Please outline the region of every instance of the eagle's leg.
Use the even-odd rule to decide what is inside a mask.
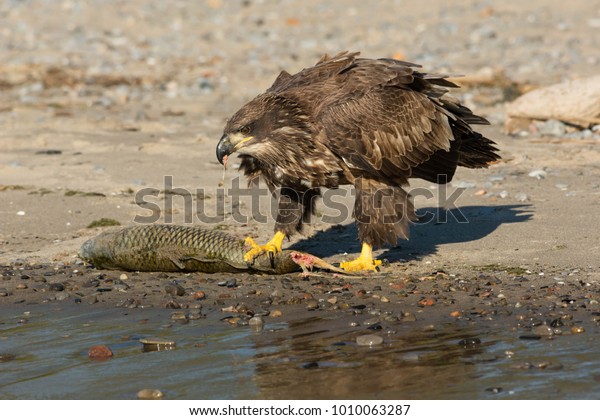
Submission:
[[[377,260],[373,259],[372,250],[372,246],[365,242],[363,242],[360,256],[356,259],[351,261],[345,262],[340,263],[340,268],[350,272],[357,271],[377,271],[377,266],[382,264],[381,260]]]
[[[272,239],[263,246],[259,245],[251,238],[246,238],[245,245],[251,247],[244,257],[245,262],[250,262],[259,255],[265,252],[276,253],[281,251],[283,240],[287,237],[301,230],[303,222],[308,220],[314,209],[315,198],[319,195],[319,189],[311,189],[300,191],[285,187],[280,189],[279,193],[278,210],[275,227],[275,234]]]
[[[398,185],[389,185],[379,180],[364,178],[357,178],[355,182],[356,199],[353,215],[357,222],[359,238],[362,243],[362,250],[360,256],[355,260],[343,263],[339,266],[347,271],[359,271],[368,270],[375,271],[377,266],[381,264],[381,261],[373,260],[372,246],[380,247],[387,243],[395,244],[399,238],[408,238],[409,226],[409,221],[414,219],[414,208],[407,192]]]
[[[248,237],[245,240],[245,245],[251,248],[244,256],[244,261],[248,262],[252,262],[257,256],[261,255],[266,252],[274,254],[282,251],[282,244],[286,234],[281,231],[277,231],[271,240],[264,245],[258,245],[252,238]]]

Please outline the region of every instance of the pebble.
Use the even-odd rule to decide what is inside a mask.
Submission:
[[[61,283],[52,283],[48,284],[48,291],[56,291],[60,292],[64,290],[64,285]]]
[[[571,328],[571,332],[574,334],[582,333],[586,331],[585,330],[583,326],[574,326]]]
[[[533,177],[539,180],[546,178],[547,174],[548,173],[544,170],[542,169],[538,169],[530,172],[529,172],[528,176],[531,177]]]
[[[66,299],[70,296],[68,292],[63,291],[61,292],[60,292],[55,295],[55,299],[59,301],[65,300]]]
[[[0,296],[5,297],[5,296],[9,296],[10,294],[10,292],[5,288],[0,288]]]
[[[98,287],[100,283],[99,280],[95,279],[90,279],[83,283],[82,287],[86,288],[97,287]]]
[[[264,324],[262,317],[258,316],[254,316],[248,320],[248,325],[253,328],[251,329],[258,330],[259,330],[263,328]]]
[[[307,309],[312,310],[317,309],[319,306],[319,304],[317,300],[315,299],[308,299],[310,300],[306,301],[306,305]]]
[[[123,292],[129,289],[129,285],[124,282],[120,280],[114,283],[114,289],[118,291],[122,291]]]
[[[83,298],[83,302],[90,304],[94,304],[98,302],[98,299],[96,295],[88,295]]]
[[[177,311],[179,312],[173,312],[171,316],[171,319],[177,321],[186,321],[187,319],[187,317],[185,313],[183,312]]]
[[[550,119],[536,125],[539,131],[542,136],[547,136],[560,137],[566,133],[566,126],[563,122],[554,119]]]
[[[28,288],[27,284],[23,283],[20,283],[16,285],[16,289],[18,289],[23,290]]]
[[[127,274],[124,273],[120,275],[119,279],[123,281],[128,279],[128,278]]]
[[[533,328],[532,331],[534,334],[542,336],[553,336],[554,334],[554,329],[547,325],[540,325]]]
[[[281,311],[276,309],[276,310],[271,311],[269,316],[274,317],[280,317],[282,316],[282,312]]]
[[[171,300],[166,303],[165,304],[165,308],[172,309],[181,309],[181,305],[177,302],[173,300]]]
[[[198,291],[193,294],[193,298],[196,300],[204,300],[206,297],[206,293],[202,291]]]
[[[373,325],[379,323],[380,319],[377,317],[372,317],[374,318],[370,318],[363,321],[363,325],[368,326]]]
[[[113,354],[112,350],[108,347],[104,345],[98,345],[90,348],[88,352],[88,357],[94,359],[106,359],[110,358],[114,355]]]
[[[365,334],[367,335],[362,335],[357,337],[356,339],[356,343],[360,346],[375,346],[380,345],[384,342],[383,338],[377,335],[371,334]]]
[[[151,400],[155,400],[162,399],[164,396],[163,392],[157,389],[142,389],[137,393],[137,397],[138,399]]]
[[[21,210],[22,211],[18,211],[16,214],[19,216],[23,216],[27,213],[26,212]]]
[[[185,290],[181,285],[177,284],[170,284],[166,286],[165,285],[165,290],[168,295],[175,296],[181,296],[185,295]]]
[[[527,194],[522,192],[520,193],[515,194],[514,198],[518,201],[521,202],[525,202],[529,201],[529,198]]]
[[[416,317],[413,313],[407,312],[405,313],[403,313],[402,316],[401,321],[404,322],[414,322],[416,321]]]

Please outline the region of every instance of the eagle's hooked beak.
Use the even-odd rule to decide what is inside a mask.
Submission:
[[[220,164],[223,164],[224,158],[234,152],[234,147],[229,138],[226,134],[224,134],[217,145],[216,150],[216,155],[218,160]]]
[[[250,136],[246,137],[238,133],[230,135],[224,134],[217,145],[216,149],[216,153],[218,161],[222,164],[226,161],[226,157],[230,155],[240,149],[242,145],[254,137]]]

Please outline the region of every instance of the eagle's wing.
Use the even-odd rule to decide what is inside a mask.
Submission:
[[[453,134],[446,114],[425,94],[401,87],[380,85],[361,95],[341,100],[324,108],[321,112],[321,120],[332,151],[345,161],[350,168],[365,171],[380,179],[384,178],[400,180],[410,177],[414,168],[426,161],[438,150],[450,151]],[[455,157],[449,156],[448,166],[456,166]],[[442,173],[444,168],[436,168]]]
[[[326,81],[353,65],[359,52],[342,52],[332,57],[325,55],[312,67],[305,69],[291,76],[286,70],[282,71],[273,84],[266,92],[275,94],[317,85],[320,87],[319,83]]]

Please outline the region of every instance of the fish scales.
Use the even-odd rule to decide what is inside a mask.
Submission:
[[[181,271],[186,272],[199,271],[211,273],[218,272],[234,272],[249,271],[279,274],[297,271],[299,267],[291,257],[291,251],[283,251],[271,256],[267,254],[260,255],[250,263],[244,261],[244,255],[248,250],[243,241],[224,232],[197,227],[170,225],[142,225],[125,228],[117,231],[103,233],[83,244],[80,251],[80,256],[93,264],[98,268],[119,269],[134,271]]]

